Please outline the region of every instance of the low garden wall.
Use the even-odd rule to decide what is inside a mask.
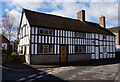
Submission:
[[[2,64],[7,63],[18,63],[25,62],[25,58],[24,55],[2,55]]]

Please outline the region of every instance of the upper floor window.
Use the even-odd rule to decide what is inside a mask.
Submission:
[[[54,31],[53,30],[49,30],[49,34],[52,35],[53,35]]]
[[[75,52],[78,53],[85,53],[85,46],[75,46]]]
[[[77,32],[75,34],[76,37],[83,38],[85,37],[85,33],[81,33]]]
[[[52,54],[53,52],[53,45],[49,45],[39,44],[38,48],[39,54]]]
[[[43,34],[43,29],[40,29],[39,34]]]
[[[39,34],[44,35],[53,35],[54,31],[50,29],[45,29],[41,28],[39,31]]]

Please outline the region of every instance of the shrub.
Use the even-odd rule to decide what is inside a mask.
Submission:
[[[19,54],[22,54],[23,53],[23,49],[22,48],[19,52]]]
[[[18,54],[14,52],[10,55],[16,55]]]

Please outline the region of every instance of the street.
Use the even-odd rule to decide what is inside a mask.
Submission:
[[[112,80],[116,80],[117,78],[118,67],[118,63],[112,63],[114,64],[98,65],[88,65],[88,66],[86,65],[84,66],[80,64],[81,65],[77,64],[71,65],[66,65],[55,67],[53,67],[39,68],[39,64],[37,68],[38,69],[7,69],[3,67],[3,81],[13,81],[24,82],[22,81],[27,82],[43,80],[58,80],[63,81],[78,80],[78,81],[83,80],[111,80],[111,82],[115,82]],[[32,66],[35,67],[35,65]]]

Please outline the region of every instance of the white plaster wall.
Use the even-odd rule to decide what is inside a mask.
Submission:
[[[23,30],[23,34],[26,33],[28,35],[24,37],[25,38],[20,39],[20,41],[18,45],[18,52],[20,49],[21,51],[20,46],[27,45],[29,45],[30,37],[30,26],[25,14],[24,12],[23,15],[21,26],[20,28],[22,28],[25,24],[27,24],[25,28],[24,26]],[[20,33],[19,36],[21,36],[21,29],[20,29]],[[25,33],[25,29],[26,27],[26,32]],[[23,48],[23,50],[24,50],[24,49]],[[29,54],[29,53],[28,52],[28,54]]]
[[[26,46],[26,54],[29,54],[29,46]]]

